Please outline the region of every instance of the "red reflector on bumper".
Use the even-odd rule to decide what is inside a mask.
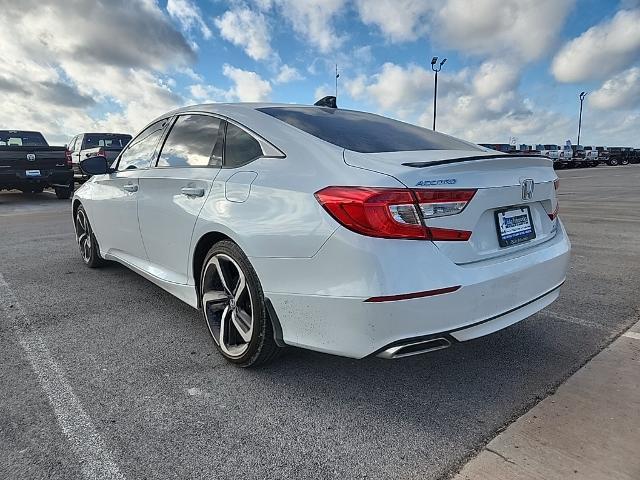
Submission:
[[[363,301],[365,302],[375,303],[396,301],[412,299],[443,294],[450,293],[458,290],[462,286],[452,286],[454,287],[449,287],[438,289],[419,292],[404,294],[385,296],[372,297],[370,298]]]

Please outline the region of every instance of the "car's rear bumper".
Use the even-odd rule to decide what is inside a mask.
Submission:
[[[0,189],[21,188],[32,185],[45,186],[68,186],[73,179],[73,173],[71,169],[44,169],[40,170],[40,175],[36,176],[27,176],[26,170],[5,169],[7,170],[0,170]]]
[[[279,318],[284,343],[324,352],[358,358],[378,353],[389,346],[413,339],[445,335],[450,341],[465,341],[494,332],[530,316],[556,299],[568,268],[570,244],[565,231],[559,221],[557,234],[545,243],[507,256],[466,265],[455,265],[430,242],[406,242],[397,250],[398,242],[389,242],[390,250],[377,249],[377,255],[362,245],[385,241],[373,239],[356,239],[348,233],[334,235],[314,258],[308,259],[251,259]],[[422,292],[431,292],[460,286],[454,291],[398,301],[394,296]],[[376,301],[371,301],[371,297],[388,297],[388,301]]]

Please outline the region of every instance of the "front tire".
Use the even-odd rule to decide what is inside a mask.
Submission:
[[[247,257],[235,243],[226,240],[217,243],[210,249],[205,259],[202,269],[199,292],[203,315],[212,337],[219,351],[226,360],[241,367],[254,367],[267,363],[276,357],[280,350],[274,340],[272,324],[268,315],[262,288],[256,273]]]
[[[85,264],[90,268],[95,268],[101,266],[104,262],[99,252],[99,247],[96,239],[90,224],[85,210],[81,204],[77,210],[75,215],[76,237],[82,259]]]

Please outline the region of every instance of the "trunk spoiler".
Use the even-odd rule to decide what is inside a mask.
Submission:
[[[492,154],[488,155],[484,155],[470,156],[440,160],[425,162],[408,162],[401,165],[416,168],[421,168],[446,164],[488,159],[506,158],[529,157],[533,157],[548,158],[537,154]]]

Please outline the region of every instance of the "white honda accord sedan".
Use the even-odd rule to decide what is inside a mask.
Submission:
[[[550,160],[541,156],[507,155],[416,126],[369,113],[327,107],[274,104],[205,104],[179,109],[155,119],[132,140],[111,166],[102,156],[84,160],[81,167],[93,177],[74,193],[73,206],[74,224],[83,261],[91,268],[114,259],[201,311],[219,352],[229,361],[242,366],[258,365],[272,359],[283,346],[294,346],[356,358],[373,355],[396,358],[434,350],[489,334],[525,319],[556,300],[567,270],[571,245],[558,215],[557,180]]]

